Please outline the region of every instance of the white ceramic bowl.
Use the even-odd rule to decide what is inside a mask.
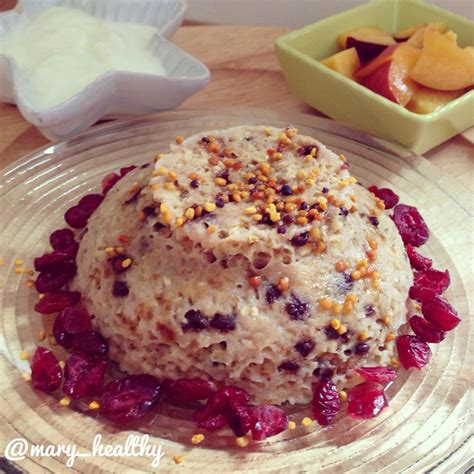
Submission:
[[[165,39],[172,35],[182,22],[186,7],[185,0],[21,0],[15,10],[0,14],[0,36],[44,9],[56,5],[75,7],[103,19],[141,23],[155,27],[158,31],[150,45],[150,49],[161,61],[167,73],[163,76],[115,71],[110,71],[100,77],[80,92],[62,104],[46,110],[34,110],[24,99],[25,80],[13,59],[5,55],[0,55],[0,101],[16,104],[26,120],[34,125],[49,139],[60,139],[85,129],[100,119],[113,116],[147,113],[175,108],[208,83],[209,71],[206,66],[190,55]]]

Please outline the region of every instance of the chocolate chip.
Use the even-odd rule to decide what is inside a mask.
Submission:
[[[287,360],[278,366],[278,370],[280,371],[284,371],[292,373],[296,373],[299,369],[300,368],[299,364],[294,361]]]
[[[155,214],[155,208],[150,206],[149,206],[143,208],[143,211],[146,216],[150,216]]]
[[[344,294],[348,293],[353,287],[353,281],[350,274],[346,271],[340,273],[340,279],[337,283],[338,288],[341,293]]]
[[[190,182],[190,186],[193,188],[199,188],[200,185],[198,180],[194,179]]]
[[[313,148],[317,148],[315,149],[318,150],[318,147],[315,145],[306,145],[297,149],[297,154],[301,156],[303,156],[310,155]]]
[[[317,377],[324,378],[331,378],[334,374],[334,369],[327,367],[318,367],[313,371],[313,375]]]
[[[289,196],[293,194],[292,188],[288,185],[286,184],[282,186],[280,190],[280,193],[285,196]]]
[[[166,227],[165,226],[165,225],[160,222],[157,222],[153,225],[153,229],[156,231],[158,231]]]
[[[129,293],[129,289],[127,284],[125,281],[115,280],[113,284],[113,290],[112,292],[114,297],[126,297]]]
[[[326,335],[327,339],[332,340],[336,340],[338,339],[340,335],[339,334],[332,326],[328,325],[329,326],[326,326],[324,330]]]
[[[369,220],[373,226],[377,226],[379,225],[379,221],[377,217],[373,216],[369,216]]]
[[[370,348],[369,344],[360,342],[362,343],[357,343],[354,347],[354,354],[357,355],[363,355],[369,352]]]
[[[217,329],[222,332],[227,332],[235,330],[235,316],[232,314],[225,315],[220,313],[216,313],[210,323],[213,328]]]
[[[325,187],[322,188],[322,193],[326,194],[327,193],[329,192],[329,188]]]
[[[309,310],[309,303],[305,301],[293,294],[292,294],[289,299],[285,306],[285,310],[292,320],[301,320]]]
[[[315,346],[314,340],[308,338],[300,341],[294,346],[295,350],[301,354],[304,357],[308,356],[313,350]]]
[[[364,307],[365,315],[368,316],[373,316],[375,313],[376,312],[374,307],[372,306],[374,305],[367,305]]]
[[[347,208],[343,207],[341,207],[340,210],[339,215],[341,215],[345,217],[349,214],[349,212]]]
[[[276,285],[271,285],[267,288],[265,296],[267,303],[271,305],[277,299],[281,297],[282,293],[278,288]]]
[[[208,328],[209,324],[208,320],[204,316],[199,310],[195,310],[191,309],[186,312],[184,316],[188,323],[182,324],[183,331],[184,330],[200,331]]]
[[[290,241],[293,246],[298,247],[303,246],[308,242],[309,238],[309,232],[304,232],[304,233],[297,235],[294,236]]]

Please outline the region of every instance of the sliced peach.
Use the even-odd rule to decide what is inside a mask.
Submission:
[[[399,31],[393,35],[393,38],[398,42],[403,42],[408,40],[418,29],[422,28],[426,25],[424,24],[417,24],[419,25],[412,26]]]
[[[457,44],[457,39],[458,35],[454,32],[451,30],[450,30],[445,33],[444,32],[444,36],[452,42],[452,43]]]
[[[338,36],[338,42],[341,49],[345,49],[352,46],[350,46],[347,43],[348,38],[351,37],[362,42],[372,43],[379,44],[383,44],[386,46],[396,43],[393,39],[388,33],[381,29],[376,27],[360,27],[348,31]]]
[[[393,40],[391,41],[384,37],[375,37],[369,40],[360,40],[351,36],[347,38],[347,48],[355,47],[356,49],[361,63],[364,64],[370,61],[381,53],[389,46],[393,44]]]
[[[408,77],[408,73],[416,62],[420,53],[417,49],[410,46],[404,43],[398,45],[390,55],[390,60],[385,62],[376,69],[362,79],[361,83],[366,87],[394,102],[404,106],[409,102],[418,86]]]
[[[401,67],[408,72],[412,69],[418,58],[421,51],[405,43],[402,44],[396,44],[391,46],[376,58],[356,72],[355,75],[356,79],[360,80],[374,72],[381,65],[396,58],[396,60],[400,62]]]
[[[469,87],[474,84],[474,47],[461,48],[455,44],[448,38],[436,31],[426,29],[424,39],[424,45],[418,60],[409,74],[410,78],[422,85],[434,89],[452,91]]]
[[[420,114],[428,114],[434,111],[440,107],[459,97],[465,93],[465,89],[450,91],[440,91],[424,87],[420,87],[414,91],[413,97],[407,105],[407,109]]]
[[[351,48],[339,52],[321,61],[321,63],[335,71],[349,78],[354,79],[354,74],[356,70],[360,68],[360,63],[359,58],[357,52],[355,48]]]
[[[408,39],[407,43],[415,47],[420,49],[423,47],[425,32],[428,30],[433,31],[437,31],[441,33],[446,32],[447,28],[445,23],[439,22],[431,22],[433,23],[428,23],[421,28],[417,29],[415,33]]]

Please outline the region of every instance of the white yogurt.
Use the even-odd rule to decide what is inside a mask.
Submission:
[[[65,7],[51,7],[24,25],[10,32],[0,39],[0,54],[11,56],[17,63],[24,76],[24,99],[32,108],[40,110],[50,108],[60,104],[75,95],[100,76],[111,70],[117,70],[158,75],[165,75],[163,64],[151,52],[148,47],[156,29],[151,26],[102,20],[76,9]]]

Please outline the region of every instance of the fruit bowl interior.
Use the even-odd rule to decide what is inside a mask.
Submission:
[[[470,231],[469,198],[454,180],[444,176],[426,160],[400,148],[396,154],[369,136],[326,119],[247,109],[227,111],[198,109],[165,113],[155,117],[100,126],[68,141],[57,143],[20,160],[5,170],[0,191],[0,202],[5,210],[0,242],[6,258],[0,269],[0,280],[3,286],[0,310],[0,322],[4,337],[0,342],[0,367],[4,376],[0,394],[8,402],[0,405],[0,418],[8,420],[12,437],[24,437],[33,443],[76,444],[82,452],[89,451],[94,434],[101,433],[104,443],[124,443],[131,430],[150,434],[153,443],[162,445],[165,456],[162,461],[164,469],[175,469],[173,454],[184,454],[183,470],[208,473],[210,464],[225,473],[242,470],[303,471],[309,463],[318,464],[318,472],[376,472],[384,467],[392,472],[429,470],[437,465],[445,473],[462,467],[468,456],[470,370],[472,363],[469,347],[472,324],[469,320],[471,296],[466,290],[473,283],[466,237]],[[163,404],[150,416],[124,429],[71,409],[58,407],[58,398],[34,390],[20,377],[29,364],[18,356],[23,349],[32,353],[39,344],[48,347],[47,341],[38,344],[37,333],[44,327],[48,330],[54,318],[33,313],[37,294],[25,285],[28,276],[15,273],[14,258],[22,259],[27,266],[48,247],[48,234],[64,225],[63,214],[84,195],[99,190],[103,175],[125,166],[150,162],[158,151],[164,151],[177,134],[188,136],[200,131],[245,124],[266,124],[284,128],[289,122],[302,132],[319,139],[337,153],[344,153],[351,165],[351,173],[363,183],[392,188],[404,203],[418,207],[432,234],[423,250],[439,269],[449,268],[452,282],[446,294],[464,321],[439,345],[432,345],[433,359],[424,370],[402,371],[388,390],[389,407],[376,418],[363,422],[341,415],[331,427],[301,426],[299,421],[312,414],[308,406],[290,406],[287,413],[299,423],[297,428],[243,449],[236,446],[234,435],[229,431],[209,433],[200,447],[194,450],[189,440],[196,432],[190,409]],[[149,458],[95,458],[82,458],[77,466],[82,471],[106,472],[150,469]],[[65,459],[40,461],[52,470],[64,468]],[[66,355],[59,346],[54,351],[61,359]]]
[[[469,91],[428,115],[414,113],[366,88],[323,65],[320,61],[339,51],[337,37],[344,32],[360,27],[377,27],[391,34],[418,24],[430,22],[443,22],[458,35],[457,41],[460,47],[472,46],[472,31],[474,23],[465,18],[417,0],[376,0],[291,32],[277,39],[276,50],[281,66],[292,92],[305,102],[334,119],[367,131],[381,137],[404,145],[417,153],[423,153],[473,125],[474,90]]]

